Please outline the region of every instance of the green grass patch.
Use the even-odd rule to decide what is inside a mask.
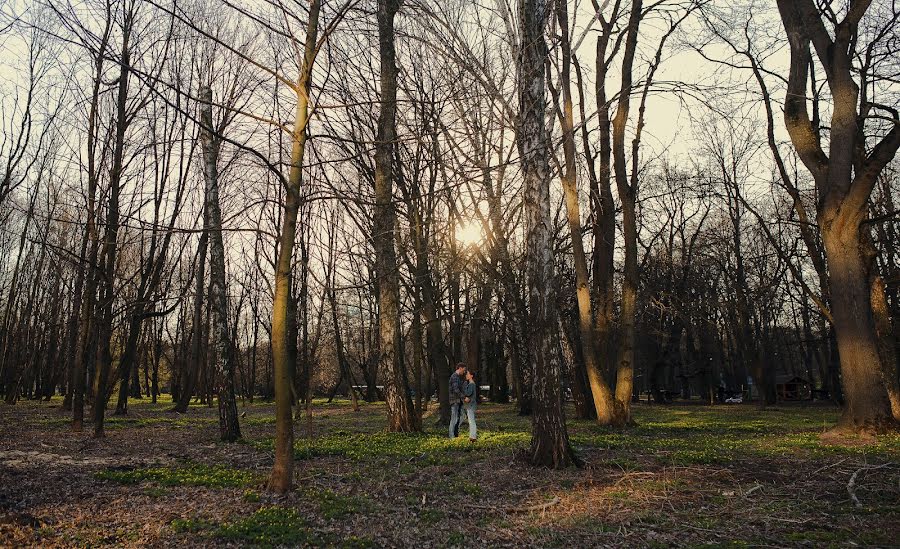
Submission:
[[[135,484],[146,481],[154,482],[167,486],[178,486],[185,485],[217,488],[236,487],[246,486],[257,481],[256,476],[249,472],[217,465],[210,465],[195,463],[179,467],[164,467],[142,468],[127,470],[119,470],[113,469],[101,471],[94,475],[98,479],[116,482],[122,484]]]
[[[439,434],[415,434],[382,432],[368,433],[353,433],[343,430],[339,430],[331,434],[313,439],[300,439],[295,444],[295,458],[303,460],[323,456],[338,456],[357,461],[364,461],[391,458],[418,459],[437,464],[448,463],[441,459],[459,452],[480,448],[485,449],[505,448],[526,445],[530,439],[530,434],[525,432],[500,432],[484,431],[480,432],[477,444],[473,445],[463,436],[453,440]],[[253,444],[258,448],[270,451],[274,448],[274,440],[270,438]]]
[[[476,483],[459,480],[451,483],[450,487],[451,491],[462,495],[471,496],[478,496],[482,495],[483,491],[482,487]]]
[[[215,528],[215,523],[201,519],[189,518],[187,519],[175,519],[171,521],[170,526],[175,533],[198,533],[210,530]]]
[[[442,511],[438,509],[424,509],[419,512],[419,517],[420,521],[427,525],[434,525],[440,523],[446,519],[446,514]]]
[[[368,498],[364,496],[353,495],[347,496],[336,493],[328,489],[316,489],[306,491],[307,497],[315,501],[318,506],[320,514],[327,519],[332,519],[341,518],[351,514],[363,513],[371,511],[375,507],[372,501]]]
[[[215,537],[260,547],[293,546],[312,545],[320,544],[320,540],[308,529],[306,520],[294,509],[276,506],[261,508],[249,516],[220,526],[211,534]]]
[[[448,535],[447,540],[447,547],[456,547],[464,545],[465,539],[465,535],[460,532],[453,532]]]
[[[363,549],[375,547],[374,541],[366,537],[353,535],[341,537],[328,533],[317,532],[310,528],[308,521],[295,509],[281,506],[264,506],[247,516],[223,523],[215,523],[201,518],[175,519],[169,525],[175,533],[191,535],[195,538],[215,539],[244,546],[268,548],[281,547],[336,547],[350,549]]]

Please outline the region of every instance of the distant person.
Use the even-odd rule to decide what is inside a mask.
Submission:
[[[449,428],[449,438],[453,439],[458,437],[460,424],[462,417],[462,407],[465,396],[463,392],[466,367],[464,363],[458,363],[454,372],[450,377],[449,386],[449,398],[451,414],[451,418]]]
[[[466,381],[463,387],[463,393],[464,397],[463,402],[464,407],[467,417],[469,428],[469,440],[474,443],[477,439],[477,430],[475,417],[477,404],[477,390],[474,374],[471,370],[467,370],[465,374]]]

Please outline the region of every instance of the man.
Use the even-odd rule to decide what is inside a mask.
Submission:
[[[454,372],[450,377],[449,386],[449,398],[451,413],[451,418],[449,428],[449,438],[453,439],[458,436],[462,415],[462,408],[465,396],[463,392],[463,381],[467,366],[463,363],[458,363]]]

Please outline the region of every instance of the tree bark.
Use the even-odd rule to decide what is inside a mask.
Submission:
[[[284,494],[293,488],[293,461],[292,384],[289,360],[288,302],[290,298],[290,284],[292,260],[303,175],[303,162],[308,132],[308,112],[312,73],[315,58],[321,0],[311,0],[305,46],[300,75],[296,88],[297,107],[292,137],[291,166],[288,179],[276,269],[275,292],[273,303],[271,343],[275,374],[276,427],[275,462],[268,483],[268,490]]]
[[[599,353],[595,344],[594,319],[592,308],[587,262],[583,244],[579,200],[577,186],[576,150],[571,80],[571,50],[566,2],[557,1],[557,19],[561,36],[562,56],[562,66],[560,87],[562,92],[562,110],[558,112],[562,131],[565,166],[561,177],[561,181],[564,192],[568,223],[573,250],[575,273],[575,289],[578,312],[578,326],[580,333],[580,345],[598,423],[602,425],[612,425],[616,419],[613,394],[606,380],[601,373]]]
[[[100,302],[101,308],[98,323],[98,381],[94,404],[94,438],[103,438],[105,411],[109,396],[109,377],[112,363],[111,344],[113,325],[113,303],[116,297],[115,290],[115,277],[117,265],[117,244],[119,225],[119,202],[123,165],[125,135],[128,124],[127,116],[128,82],[130,71],[130,38],[135,15],[133,11],[126,11],[123,27],[122,55],[118,80],[115,137],[106,220],[106,225],[102,250],[103,266],[101,277],[102,296]]]
[[[631,424],[631,404],[635,361],[636,317],[638,282],[636,198],[636,189],[628,181],[625,153],[625,133],[629,113],[633,63],[636,51],[639,24],[642,16],[642,0],[633,0],[622,66],[622,81],[616,114],[612,122],[613,130],[613,160],[616,183],[623,212],[623,233],[625,245],[625,262],[622,297],[618,362],[615,391],[617,424]],[[632,170],[637,171],[638,167],[633,165]]]
[[[878,176],[900,147],[900,122],[895,112],[893,128],[866,154],[863,131],[867,114],[857,111],[860,89],[854,79],[854,60],[858,25],[870,5],[868,1],[852,2],[843,18],[835,24],[833,35],[828,32],[816,5],[812,0],[778,0],[779,12],[790,44],[791,56],[784,111],[786,127],[799,157],[815,179],[820,194],[817,207],[817,222],[821,230],[829,271],[833,324],[839,354],[845,401],[841,418],[833,434],[838,435],[847,432],[867,434],[897,428],[882,377],[884,369],[879,354],[877,333],[871,299],[870,270],[865,254],[866,244],[861,228],[869,198]],[[806,87],[812,62],[811,44],[815,49],[819,63],[823,66],[833,101],[829,134],[830,148],[828,156],[821,147],[819,129],[807,112]]]
[[[615,321],[614,289],[613,285],[615,242],[615,205],[611,189],[612,173],[611,158],[612,154],[611,139],[610,102],[607,95],[606,82],[610,62],[607,58],[607,52],[613,33],[613,25],[618,17],[620,2],[617,0],[608,20],[600,12],[598,16],[602,30],[597,39],[595,62],[596,77],[595,96],[597,106],[599,145],[599,169],[595,171],[593,158],[588,157],[588,168],[593,235],[592,272],[597,353],[602,375],[608,382],[615,359],[613,340],[613,329]],[[590,151],[589,134],[586,124],[582,129],[583,148],[587,156]],[[577,62],[575,66],[581,91],[581,74]]]
[[[379,0],[377,10],[380,62],[380,109],[375,155],[375,200],[373,238],[376,258],[375,267],[378,280],[379,326],[379,367],[385,388],[385,395],[389,417],[389,430],[396,432],[419,431],[420,427],[409,392],[405,373],[401,361],[398,266],[395,248],[395,235],[396,215],[393,203],[393,152],[396,135],[396,102],[398,69],[396,63],[394,19],[399,7],[399,0]]]
[[[209,236],[209,224],[208,210],[204,208],[203,217],[203,229],[199,239],[197,255],[197,264],[195,276],[195,291],[192,316],[191,345],[190,356],[185,363],[185,370],[182,375],[179,392],[174,411],[180,413],[187,413],[191,398],[193,397],[200,373],[202,357],[202,343],[204,339],[203,305],[205,301],[205,283]]]
[[[545,66],[548,55],[544,34],[549,11],[545,0],[521,0],[519,12],[521,48],[518,55],[519,99],[519,124],[517,139],[524,177],[524,201],[526,244],[526,263],[528,294],[528,345],[534,366],[532,437],[527,457],[532,464],[554,468],[563,468],[578,462],[569,442],[562,405],[560,385],[560,366],[553,339],[556,332],[556,307],[554,291],[554,269],[550,214],[549,169],[550,141],[546,125]]]
[[[215,362],[214,371],[219,413],[220,436],[223,441],[232,442],[241,438],[234,387],[234,361],[228,324],[228,314],[222,218],[219,197],[218,159],[221,139],[213,134],[212,103],[212,93],[210,87],[204,87],[200,90],[201,110],[201,122],[200,137],[203,151],[205,190],[205,208],[208,212],[210,248],[210,278],[209,297],[211,302],[212,322],[211,329],[212,343],[215,350]]]

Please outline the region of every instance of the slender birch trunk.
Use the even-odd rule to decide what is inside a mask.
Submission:
[[[296,90],[297,107],[292,137],[291,166],[288,179],[276,269],[271,338],[275,383],[276,422],[275,461],[268,483],[268,490],[284,494],[293,488],[293,452],[292,393],[291,365],[289,361],[289,329],[288,316],[292,259],[294,247],[302,181],[304,154],[308,135],[309,99],[313,66],[315,59],[321,0],[311,0],[303,60]]]
[[[232,442],[241,438],[234,387],[234,361],[228,324],[228,314],[222,219],[219,196],[218,158],[221,145],[221,138],[213,134],[212,103],[212,93],[210,87],[205,87],[200,90],[201,110],[201,123],[200,136],[204,163],[205,197],[205,207],[209,224],[210,256],[210,281],[209,296],[211,303],[211,336],[215,359],[214,371],[219,413],[220,436],[223,441]]]
[[[550,210],[549,175],[550,141],[546,125],[545,66],[548,55],[544,34],[548,15],[548,6],[544,0],[521,0],[519,12],[519,20],[522,46],[518,57],[519,101],[519,127],[517,138],[524,176],[524,202],[527,252],[526,261],[528,296],[528,343],[533,364],[533,396],[532,437],[527,456],[533,465],[563,468],[578,462],[569,442],[562,405],[559,362],[554,339],[556,332],[556,303]]]

